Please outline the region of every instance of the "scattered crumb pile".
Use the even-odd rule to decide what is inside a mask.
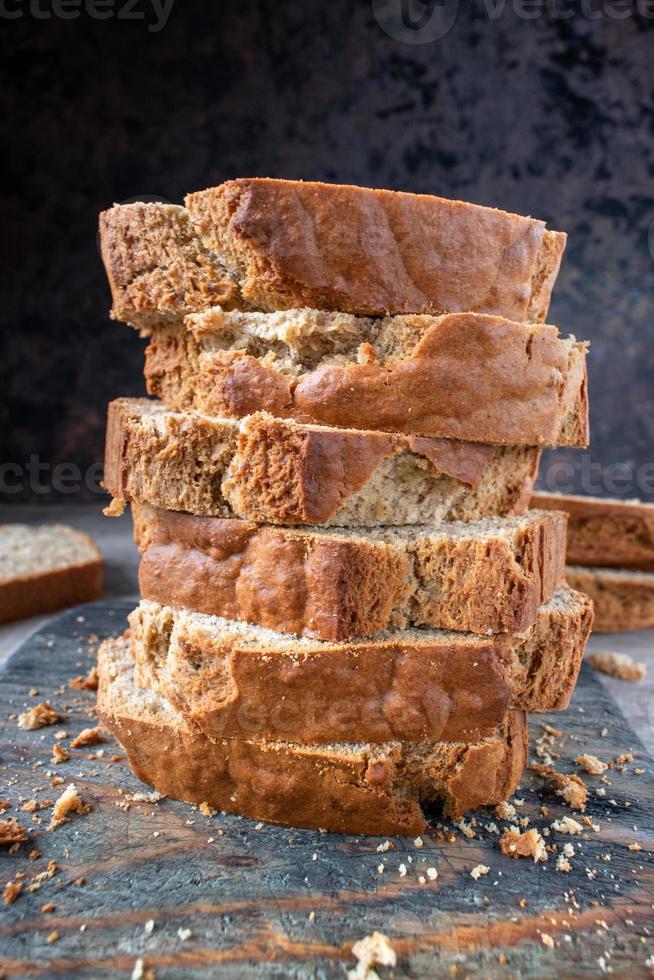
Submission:
[[[389,966],[394,967],[397,962],[397,956],[388,939],[384,934],[374,931],[371,936],[367,936],[353,944],[352,953],[358,961],[357,966],[353,969],[348,971],[348,980],[378,980],[378,973],[372,969],[373,965]]]

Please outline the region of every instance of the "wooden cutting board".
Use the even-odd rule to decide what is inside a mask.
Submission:
[[[490,814],[479,814],[473,839],[448,824],[445,836],[436,814],[433,833],[423,835],[421,848],[412,839],[394,838],[392,849],[378,851],[380,838],[354,838],[260,825],[234,816],[205,817],[194,807],[165,799],[157,803],[126,799],[149,790],[131,775],[124,761],[110,761],[119,748],[111,739],[94,749],[71,750],[71,761],[54,766],[50,758],[56,732],[63,727],[72,736],[91,724],[94,694],[69,689],[67,681],[91,668],[99,639],[122,632],[128,605],[102,602],[65,613],[24,643],[0,678],[0,794],[32,835],[14,854],[0,847],[0,885],[25,873],[23,892],[13,904],[1,906],[0,957],[5,977],[131,977],[138,959],[159,978],[229,977],[242,978],[345,977],[345,968],[355,966],[351,943],[377,930],[387,935],[398,956],[397,968],[378,967],[380,977],[520,977],[651,976],[654,887],[654,785],[651,760],[591,670],[584,668],[572,707],[564,714],[532,717],[532,759],[545,722],[565,733],[554,741],[559,771],[578,771],[573,758],[586,751],[607,762],[632,749],[635,759],[601,777],[583,776],[592,788],[605,788],[605,797],[592,795],[587,813],[599,828],[571,838],[553,830],[547,842],[574,844],[571,873],[557,872],[555,853],[545,865],[502,856],[488,824],[507,825]],[[564,815],[577,817],[532,774],[524,776],[518,812],[542,830]],[[20,812],[25,801],[55,799],[71,781],[92,809],[51,833],[46,830],[51,811]],[[45,700],[66,716],[61,724],[31,732],[17,728],[16,713]],[[469,872],[482,863],[490,872],[476,881]],[[50,787],[53,773],[64,778],[63,786]],[[53,877],[37,877],[56,861]],[[104,757],[86,758],[103,748]],[[438,869],[433,881],[426,869]]]

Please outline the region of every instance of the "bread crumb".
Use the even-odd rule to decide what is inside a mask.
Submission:
[[[68,814],[73,813],[85,814],[89,812],[89,806],[84,804],[79,794],[75,785],[71,783],[54,804],[53,812],[48,829],[53,830],[66,823],[69,819]]]
[[[23,883],[19,881],[9,881],[5,886],[3,893],[3,899],[5,904],[8,905],[13,904],[19,896],[23,888]]]
[[[426,870],[427,877],[432,881],[438,879],[438,872],[436,868],[432,867],[428,867]]]
[[[199,806],[199,809],[202,814],[207,817],[213,817],[218,811],[207,802],[203,801]]]
[[[495,815],[498,819],[509,820],[515,819],[516,815],[516,810],[513,805],[505,801],[504,801],[495,807]]]
[[[192,935],[191,929],[183,927],[177,929],[177,934],[180,940],[183,942],[189,939]]]
[[[55,911],[56,907],[52,902],[48,902],[41,907],[41,911],[46,914],[51,913]]]
[[[57,764],[63,763],[70,760],[70,754],[66,747],[62,746],[59,742],[54,742],[52,749],[52,763]]]
[[[97,744],[103,741],[103,740],[98,727],[84,729],[71,741],[71,747],[76,748],[88,746]]]
[[[62,718],[48,703],[42,702],[19,715],[18,720],[18,726],[23,729],[28,730],[34,730],[60,722]]]
[[[515,825],[504,829],[502,837],[499,843],[500,849],[503,854],[516,858],[523,857],[532,857],[535,863],[548,861],[548,857],[545,847],[545,843],[539,832],[534,828],[521,833]]]
[[[50,944],[57,942],[61,936],[57,930],[53,930],[47,937],[46,942]]]
[[[84,690],[95,691],[98,687],[98,674],[97,667],[93,666],[86,676],[80,675],[74,678],[70,679],[68,683],[69,687],[75,690]]]
[[[570,806],[574,809],[580,811],[585,810],[588,799],[588,788],[581,778],[575,774],[568,775],[559,773],[550,765],[546,765],[539,763],[533,763],[530,768],[545,780],[548,786]]]
[[[103,509],[104,516],[111,517],[119,517],[124,513],[126,505],[126,500],[122,498],[113,498],[109,504]],[[142,973],[138,975],[142,977]]]
[[[602,775],[609,767],[595,756],[590,754],[584,754],[576,757],[575,762],[582,766],[587,773],[594,775]]]
[[[573,857],[575,853],[574,845],[567,841],[563,846],[562,850],[564,855],[567,857]]]
[[[629,851],[641,851],[641,846],[637,843],[633,843],[628,846]]]
[[[551,826],[555,830],[561,833],[572,835],[576,835],[583,832],[583,827],[581,823],[567,816],[566,816],[559,820],[554,821]]]
[[[552,936],[546,933],[541,933],[541,939],[543,944],[548,948],[553,949],[555,944]]]
[[[644,679],[647,674],[646,665],[642,662],[635,662],[630,655],[614,652],[589,653],[588,659],[594,669],[615,678],[626,681],[638,681]]]
[[[572,866],[570,862],[567,857],[562,854],[560,854],[557,859],[556,864],[556,870],[564,873],[568,873],[572,870]]]
[[[423,846],[423,842],[422,838],[419,836],[415,838],[413,843],[416,848],[420,848]]]
[[[387,852],[395,846],[388,839],[383,842],[377,846],[376,851],[379,853]]]
[[[397,962],[397,956],[388,939],[384,934],[375,931],[371,936],[367,936],[353,944],[352,953],[358,961],[356,968],[348,971],[348,980],[373,980],[376,976],[376,972],[370,968],[374,965],[395,966]]]
[[[14,845],[28,839],[28,832],[15,818],[11,817],[5,820],[0,820],[0,845]]]
[[[479,864],[471,870],[470,874],[473,879],[478,880],[482,876],[484,876],[488,874],[490,870],[490,867],[483,864]]]

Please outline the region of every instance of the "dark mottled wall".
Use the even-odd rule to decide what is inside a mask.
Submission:
[[[401,0],[251,2],[176,0],[165,27],[153,32],[152,0],[135,0],[131,15],[144,13],[144,21],[117,16],[126,0],[117,0],[111,18],[37,19],[25,0],[8,0],[3,7],[24,15],[0,24],[3,54],[0,117],[2,132],[2,342],[0,402],[1,461],[24,466],[34,453],[45,467],[38,477],[22,477],[23,493],[40,499],[69,485],[52,479],[52,466],[73,461],[85,471],[101,458],[105,404],[113,396],[141,392],[141,342],[132,331],[107,319],[109,298],[96,248],[96,212],[113,202],[150,194],[177,202],[185,193],[237,175],[262,174],[353,182],[453,196],[545,218],[571,236],[550,319],[591,342],[592,445],[591,457],[568,453],[569,469],[557,472],[580,488],[654,496],[654,372],[654,72],[654,4],[639,3],[641,14],[630,13],[624,0],[549,4],[559,17],[536,4],[469,2],[436,4],[418,41],[445,32],[429,43],[405,43],[381,27],[374,10],[394,11]],[[610,470],[599,481],[594,464]]]

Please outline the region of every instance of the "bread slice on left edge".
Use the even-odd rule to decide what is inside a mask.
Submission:
[[[490,737],[473,742],[441,741],[367,743],[363,740],[322,745],[256,738],[210,738],[160,695],[137,686],[127,640],[119,639],[105,642],[99,653],[98,716],[124,747],[134,774],[165,795],[185,802],[206,803],[220,810],[276,824],[328,830],[339,833],[377,835],[422,833],[428,826],[422,805],[436,803],[447,816],[460,817],[470,810],[504,801],[515,791],[527,761],[527,724],[525,712],[510,710]]]
[[[63,524],[44,525],[0,524],[0,622],[4,623],[42,613],[47,613],[99,598],[102,594],[103,560],[100,550],[89,535]]]

